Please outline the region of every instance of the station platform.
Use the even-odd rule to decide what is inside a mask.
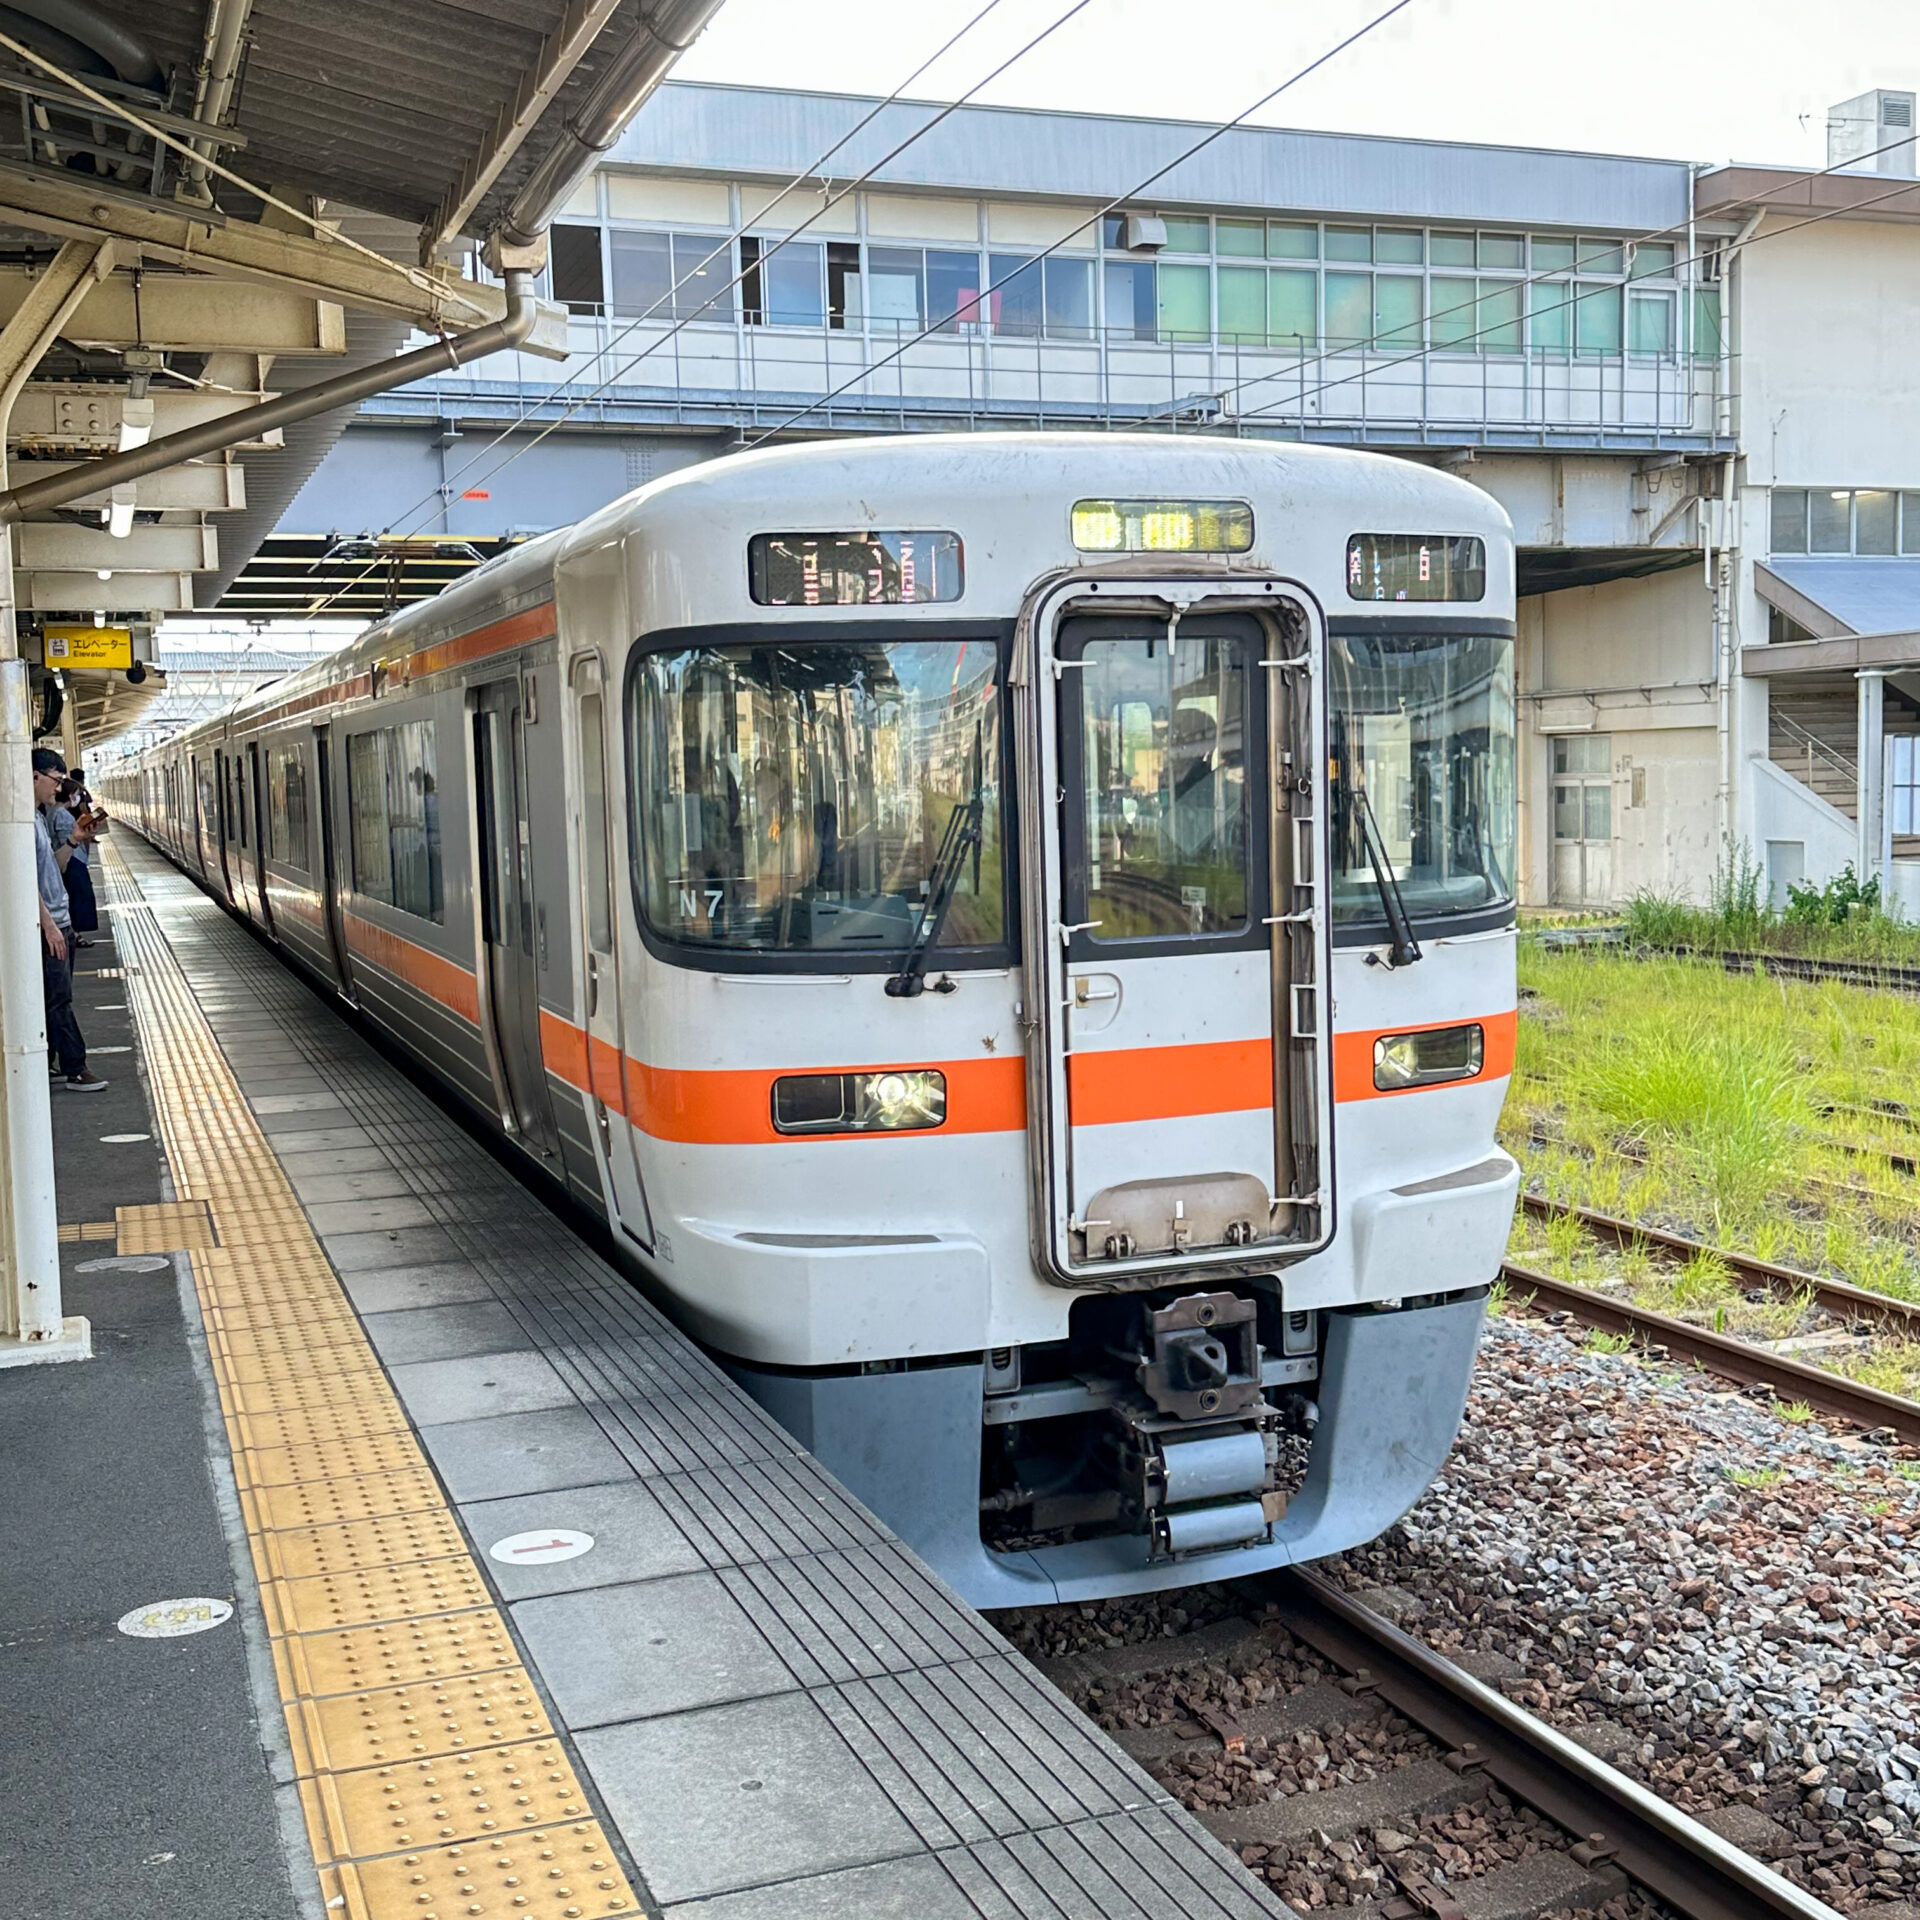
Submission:
[[[94,1360],[0,1374],[0,1526],[0,1707],[5,1716],[0,1873],[11,1911],[80,1920],[488,1920],[645,1914],[718,1920],[1240,1919],[1289,1911],[469,1133],[277,957],[129,833],[103,862],[109,938],[76,958],[76,1006],[107,1092],[54,1097],[67,1311],[92,1319]]]

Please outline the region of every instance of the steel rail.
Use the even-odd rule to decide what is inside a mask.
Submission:
[[[1511,1292],[1525,1292],[1589,1325],[1656,1347],[1739,1385],[1765,1384],[1781,1397],[1868,1430],[1890,1430],[1908,1444],[1920,1445],[1920,1404],[1753,1345],[1555,1278],[1509,1261],[1502,1266],[1502,1277]]]
[[[1736,1274],[1784,1298],[1810,1296],[1837,1319],[1870,1322],[1884,1330],[1910,1338],[1920,1338],[1920,1306],[1850,1285],[1693,1240],[1674,1233],[1525,1192],[1521,1203],[1529,1215],[1544,1219],[1570,1216],[1594,1234],[1624,1249],[1637,1243],[1692,1257],[1709,1252]]]
[[[1837,1912],[1501,1695],[1468,1675],[1313,1572],[1291,1568],[1265,1582],[1289,1631],[1378,1694],[1382,1700],[1453,1750],[1463,1768],[1479,1764],[1502,1788],[1582,1840],[1573,1855],[1582,1866],[1614,1861],[1628,1876],[1690,1920],[1838,1920]]]

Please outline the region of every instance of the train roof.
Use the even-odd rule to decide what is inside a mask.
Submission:
[[[244,697],[222,714],[176,737],[175,746],[375,667],[380,662],[466,633],[551,599],[557,565],[635,530],[656,530],[663,543],[706,553],[718,539],[741,545],[750,531],[934,524],[930,518],[970,500],[1010,507],[1009,529],[1031,520],[1020,504],[1041,485],[1098,497],[1164,494],[1200,498],[1254,494],[1269,516],[1278,508],[1291,529],[1340,541],[1354,531],[1471,534],[1499,543],[1511,540],[1509,517],[1493,497],[1464,480],[1410,460],[1362,450],[1189,434],[1035,432],[842,439],[739,453],[679,469],[609,503],[573,526],[554,529],[499,554],[438,594],[371,627],[346,648]],[[1504,595],[1485,612],[1511,612]]]

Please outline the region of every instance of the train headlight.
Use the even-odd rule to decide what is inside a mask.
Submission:
[[[889,1069],[884,1071],[790,1075],[774,1080],[772,1092],[772,1119],[776,1131],[785,1134],[922,1130],[941,1126],[946,1116],[946,1085],[943,1073],[929,1069]]]
[[[1378,1090],[1389,1091],[1433,1085],[1478,1076],[1484,1063],[1484,1030],[1478,1023],[1382,1037],[1374,1045],[1374,1084]]]

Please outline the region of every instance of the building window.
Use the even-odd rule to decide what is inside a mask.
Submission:
[[[1267,228],[1267,257],[1279,259],[1319,259],[1319,229],[1314,225],[1279,221],[1268,221]]]
[[[1723,351],[1720,289],[1716,287],[1695,288],[1693,295],[1693,336],[1692,351],[1696,359],[1717,360]]]
[[[1437,233],[1430,235],[1430,259],[1433,266],[1453,268],[1473,268],[1476,263],[1475,237],[1471,234]]]
[[[1480,351],[1493,354],[1516,354],[1522,351],[1523,339],[1522,307],[1523,285],[1516,281],[1481,280],[1478,285],[1477,335]]]
[[[1362,227],[1329,227],[1325,231],[1325,258],[1329,261],[1352,262],[1371,262],[1373,257],[1371,229]]]
[[[1529,342],[1535,352],[1563,356],[1568,352],[1571,341],[1572,288],[1567,282],[1535,281],[1528,286],[1529,322]]]
[[[825,249],[817,242],[792,241],[782,245],[749,235],[740,241],[742,273],[741,292],[744,321],[749,325],[820,328],[826,317],[823,274]]]
[[[1004,335],[1038,337],[1044,328],[1045,312],[1043,263],[1031,257],[1007,254],[990,254],[988,271],[990,319],[994,333]]]
[[[731,244],[721,237],[613,229],[609,241],[613,312],[623,317],[650,319],[662,323],[701,320],[730,325],[735,319]]]
[[[434,728],[431,721],[418,721],[356,735],[348,740],[348,794],[354,886],[359,893],[420,917],[439,921],[444,917]]]
[[[1575,242],[1565,239],[1536,236],[1531,241],[1531,265],[1536,272],[1563,272],[1571,270],[1574,264],[1576,249]]]
[[[1206,343],[1212,338],[1211,296],[1210,292],[1211,270],[1203,265],[1161,264],[1157,273],[1160,338],[1173,341]]]
[[[1526,241],[1522,234],[1482,234],[1478,235],[1477,264],[1480,268],[1502,269],[1517,269],[1524,266]]]
[[[1435,277],[1431,284],[1430,335],[1432,347],[1439,351],[1472,353],[1477,348],[1477,284],[1471,279]]]
[[[553,298],[567,306],[570,312],[598,316],[604,309],[605,297],[600,227],[557,222],[551,231],[551,286]]]
[[[1774,488],[1771,493],[1770,512],[1770,552],[1777,554],[1801,554],[1807,552],[1807,494],[1805,489]]]
[[[919,249],[869,246],[863,288],[866,315],[870,322],[890,323],[896,331],[916,330],[923,324],[924,302],[924,259]]]
[[[1895,836],[1920,836],[1920,736],[1899,735],[1889,737],[1886,742],[1889,774],[1889,830]]]
[[[1637,355],[1670,356],[1674,345],[1674,309],[1671,295],[1664,293],[1643,293],[1635,291],[1629,299],[1629,349]]]
[[[1164,216],[1166,232],[1166,250],[1173,253],[1192,254],[1206,254],[1212,252],[1211,223],[1208,218]]]
[[[1769,549],[1773,554],[1858,555],[1888,557],[1898,554],[1920,557],[1920,493],[1875,489],[1775,488],[1771,492]]]
[[[1105,264],[1103,282],[1106,327],[1109,339],[1151,341],[1158,339],[1158,313],[1155,294],[1155,267],[1151,261],[1110,260]]]
[[[1851,496],[1850,492],[1825,489],[1811,489],[1808,496],[1809,532],[1808,551],[1814,554],[1846,554],[1851,552]]]
[[[1325,275],[1325,301],[1324,332],[1327,345],[1335,351],[1350,350],[1365,345],[1371,337],[1373,317],[1372,275],[1330,270]]]
[[[1854,495],[1854,551],[1858,554],[1888,556],[1897,553],[1897,496],[1889,490],[1857,491]]]
[[[1581,282],[1578,287],[1575,309],[1575,347],[1579,354],[1618,354],[1621,349],[1622,304],[1620,286]]]
[[[1266,252],[1266,229],[1265,222],[1229,219],[1222,217],[1215,222],[1217,252],[1222,256],[1259,258]]]

